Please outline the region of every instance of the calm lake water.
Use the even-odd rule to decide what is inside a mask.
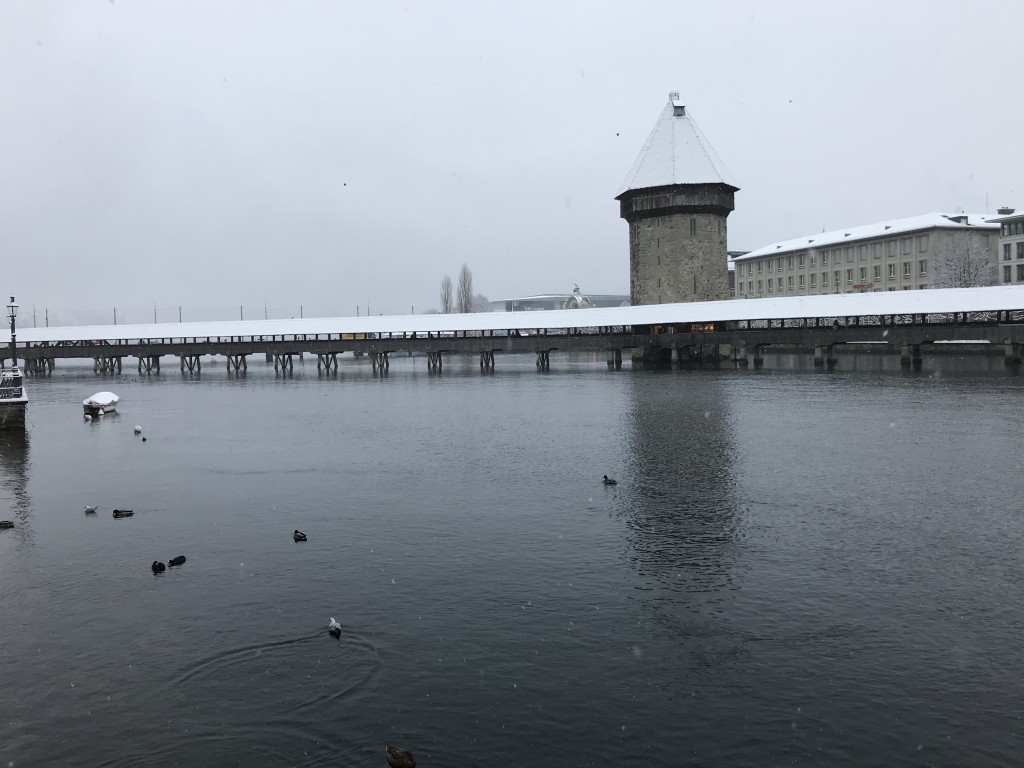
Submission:
[[[345,360],[337,377],[320,377],[309,359],[288,378],[258,362],[239,378],[210,363],[194,378],[166,365],[162,377],[105,379],[63,362],[51,378],[31,380],[28,437],[0,436],[0,516],[18,524],[0,536],[0,766],[383,766],[387,742],[411,748],[419,765],[709,766],[818,765],[950,766],[1019,764],[1024,703],[1024,527],[1020,439],[1024,380],[993,365],[927,361],[924,373],[903,373],[890,362],[843,359],[840,371],[775,370],[607,371],[603,359],[552,357],[552,371],[540,374],[526,356],[498,359],[496,373],[482,376],[474,359],[451,359],[441,376],[427,375],[425,358],[395,358],[386,378],[373,377],[369,360]],[[80,400],[103,388],[122,396],[120,414],[83,421]],[[155,577],[149,564],[181,554],[188,563]],[[340,641],[325,632],[331,616],[344,626]],[[112,519],[115,506],[135,509],[132,519]],[[307,532],[308,543],[293,543],[293,528]]]

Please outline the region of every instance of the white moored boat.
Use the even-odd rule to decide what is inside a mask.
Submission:
[[[104,391],[95,394],[83,401],[84,411],[86,415],[101,415],[116,411],[119,398],[116,394]]]

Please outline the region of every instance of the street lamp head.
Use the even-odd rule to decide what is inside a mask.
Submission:
[[[15,303],[15,299],[12,295],[10,302],[7,306],[7,311],[8,317],[12,320],[16,318],[19,305]]]

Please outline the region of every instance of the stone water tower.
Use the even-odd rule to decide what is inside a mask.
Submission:
[[[677,93],[673,92],[616,197],[620,202],[620,214],[629,224],[630,252],[630,294],[632,305],[718,300],[728,299],[727,217],[734,208],[734,193],[739,190],[710,144],[702,134]]]

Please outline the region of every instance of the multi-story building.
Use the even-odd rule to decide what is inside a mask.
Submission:
[[[996,251],[999,229],[996,215],[931,213],[902,219],[814,234],[765,246],[734,259],[736,298],[759,298],[766,297],[983,285],[996,283]]]
[[[999,280],[1000,284],[1013,283],[1024,283],[1024,212],[1014,214],[1013,208],[1006,208],[998,210],[1003,216],[996,220],[1000,227],[998,244],[999,264],[998,268]]]

